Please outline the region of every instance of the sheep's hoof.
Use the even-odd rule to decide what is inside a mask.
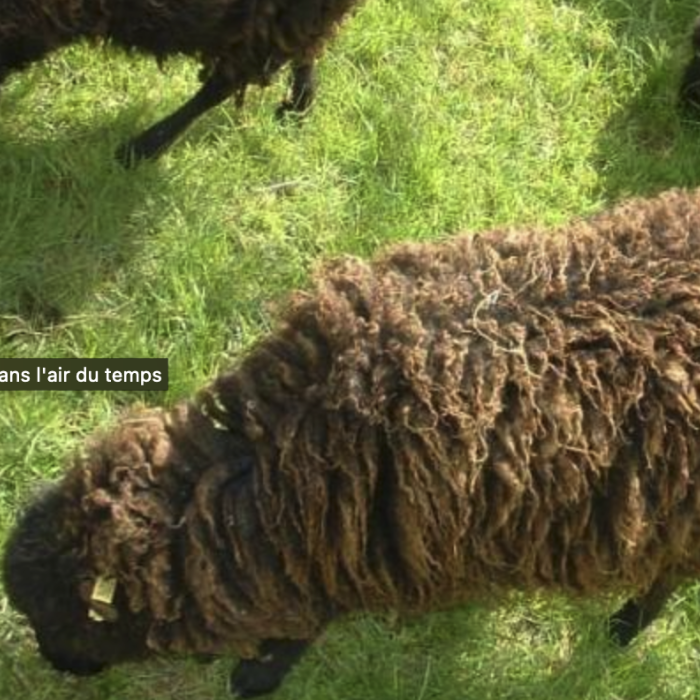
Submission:
[[[243,698],[252,698],[270,693],[276,689],[279,685],[281,680],[276,674],[270,672],[266,665],[255,660],[245,660],[240,662],[236,668],[232,671],[230,678],[230,690],[236,697]]]
[[[294,119],[298,123],[310,113],[315,96],[315,92],[313,89],[305,88],[291,91],[288,97],[280,102],[277,107],[275,113],[276,119],[280,121]]]
[[[252,698],[272,692],[277,688],[308,647],[310,641],[302,640],[265,640],[260,647],[260,657],[241,660],[230,676],[230,691],[241,698]]]
[[[133,169],[138,163],[144,159],[144,155],[140,154],[139,150],[133,142],[129,141],[118,147],[115,152],[115,158],[125,169]]]
[[[303,108],[290,99],[280,102],[275,111],[275,117],[277,121],[284,122],[294,121],[296,123],[300,122],[309,112],[309,107]]]
[[[154,160],[165,150],[166,145],[155,139],[138,137],[134,139],[126,142],[117,148],[115,152],[115,158],[125,169],[131,169],[142,163],[143,161]]]
[[[644,626],[640,616],[640,612],[638,608],[634,603],[630,602],[608,619],[608,636],[616,645],[623,648],[629,645],[637,636]]]

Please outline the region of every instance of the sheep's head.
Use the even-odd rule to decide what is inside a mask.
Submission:
[[[34,630],[41,653],[58,670],[81,675],[91,675],[114,663],[140,658],[148,653],[146,642],[147,627],[145,614],[135,614],[129,610],[124,591],[117,585],[111,601],[92,601],[95,586],[100,581],[84,548],[85,538],[74,500],[59,485],[51,487],[28,508],[9,539],[4,558],[4,585],[12,606],[26,615]]]
[[[33,627],[42,654],[58,669],[88,675],[114,663],[143,658],[149,654],[148,637],[158,623],[176,616],[170,594],[173,573],[170,567],[171,552],[177,538],[177,524],[187,497],[187,485],[169,474],[171,465],[183,463],[171,445],[166,413],[148,412],[125,420],[110,434],[98,439],[60,482],[48,488],[24,513],[8,541],[3,567],[5,588],[12,604],[27,617]]]

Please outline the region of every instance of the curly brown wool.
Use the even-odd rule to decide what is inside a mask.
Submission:
[[[357,4],[358,0],[13,0],[0,0],[0,84],[11,73],[25,68],[54,50],[82,39],[106,39],[119,46],[151,54],[160,62],[176,54],[188,55],[202,61],[204,83],[200,90],[183,106],[120,148],[116,156],[126,165],[159,155],[197,118],[233,94],[241,105],[247,85],[265,86],[286,63],[292,64],[292,87],[290,97],[280,105],[280,114],[289,111],[306,111],[312,102],[315,90],[315,63],[345,15]]]
[[[45,629],[62,625],[61,649],[44,642],[42,650],[55,664],[99,666],[151,650],[238,654],[247,658],[232,676],[233,687],[244,696],[274,688],[304,649],[330,621],[353,612],[393,610],[413,614],[520,591],[557,591],[583,597],[623,592],[633,597],[610,621],[612,634],[624,644],[653,619],[676,584],[700,571],[700,190],[631,201],[607,214],[557,230],[498,230],[430,244],[404,244],[371,262],[346,257],[323,267],[311,292],[293,295],[276,330],[254,347],[234,369],[220,376],[191,403],[134,416],[98,440],[51,493],[28,510],[11,539],[5,559],[5,580],[12,603],[29,616],[42,644]],[[94,641],[110,624],[85,622],[87,598],[75,581],[93,582],[98,575],[117,578],[119,621],[113,624],[114,645]],[[59,551],[72,553],[73,569],[60,577],[53,569]],[[46,573],[66,584],[65,591],[47,587]],[[58,612],[48,610],[62,595]]]

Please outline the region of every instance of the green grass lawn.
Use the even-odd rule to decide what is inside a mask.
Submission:
[[[275,302],[306,281],[317,259],[339,253],[369,254],[392,241],[431,238],[503,224],[555,224],[597,211],[627,196],[651,194],[670,187],[700,185],[700,130],[676,112],[676,88],[689,52],[688,37],[698,0],[368,0],[332,46],[322,64],[320,96],[304,126],[277,124],[272,116],[284,82],[264,92],[251,89],[243,111],[228,105],[210,113],[158,162],[127,173],[111,160],[116,145],[182,103],[196,89],[196,64],[173,60],[161,74],[152,60],[78,45],[8,81],[0,95],[0,357],[170,357],[170,390],[164,393],[46,392],[0,393],[0,541],[35,484],[60,473],[64,459],[90,432],[113,421],[123,408],[135,402],[167,405],[185,397],[242,352],[269,327]],[[688,590],[677,596],[656,625],[625,653],[611,648],[603,633],[603,618],[615,603],[514,599],[501,608],[475,607],[402,624],[374,619],[351,621],[330,630],[275,697],[292,700],[488,700],[676,700],[700,698],[700,604],[697,591]],[[202,666],[187,660],[166,660],[114,671],[92,680],[67,679],[49,671],[36,655],[32,636],[0,595],[0,697],[4,700],[145,700],[225,698],[229,661]]]

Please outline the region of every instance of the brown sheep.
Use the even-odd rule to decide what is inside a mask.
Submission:
[[[86,674],[116,662],[157,652],[237,653],[244,659],[232,675],[232,688],[246,697],[274,689],[305,648],[331,621],[359,611],[414,614],[519,591],[556,591],[578,596],[628,595],[630,601],[610,619],[612,636],[625,645],[654,618],[675,585],[700,573],[700,191],[673,191],[654,199],[633,200],[610,213],[557,230],[498,230],[432,244],[403,244],[371,263],[348,257],[327,265],[317,277],[314,291],[293,296],[277,328],[190,403],[134,414],[94,442],[63,479],[28,509],[10,538],[4,560],[4,580],[11,603],[30,619],[43,654],[57,667]]]
[[[204,84],[192,98],[177,110],[122,146],[117,153],[118,160],[127,165],[160,155],[196,118],[233,95],[240,106],[248,85],[266,85],[287,62],[292,64],[292,86],[290,98],[280,105],[280,111],[305,111],[311,104],[315,90],[315,62],[342,19],[359,0],[186,0],[75,0],[0,0],[0,84],[14,71],[22,70],[54,50],[82,39],[106,39],[119,46],[152,54],[160,62],[176,54],[193,56],[201,61]]]

